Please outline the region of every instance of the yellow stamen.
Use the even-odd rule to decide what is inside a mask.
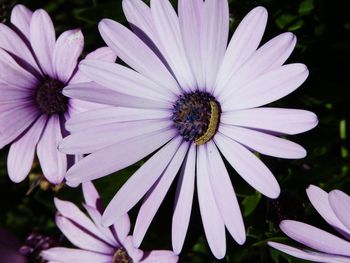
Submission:
[[[210,101],[211,109],[211,115],[207,131],[202,136],[195,140],[195,144],[198,145],[203,145],[207,142],[212,139],[216,132],[218,127],[220,114],[220,110],[218,104],[214,101]]]

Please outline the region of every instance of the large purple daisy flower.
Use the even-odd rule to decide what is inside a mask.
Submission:
[[[179,0],[179,17],[168,0],[151,0],[151,8],[139,0],[123,0],[125,13],[135,33],[118,23],[108,19],[102,20],[99,25],[100,33],[105,41],[131,69],[121,65],[91,60],[82,63],[80,69],[101,86],[89,85],[72,85],[63,92],[67,96],[88,101],[108,104],[113,107],[84,113],[70,119],[66,128],[73,134],[64,140],[60,147],[63,152],[73,154],[90,154],[67,172],[67,180],[72,185],[96,179],[124,168],[154,153],[118,192],[105,211],[103,219],[105,225],[110,225],[129,210],[146,195],[137,219],[133,237],[135,246],[139,246],[156,212],[179,171],[172,227],[172,238],[174,251],[180,254],[186,234],[190,217],[196,177],[199,204],[203,225],[210,248],[217,258],[222,258],[226,252],[225,227],[239,244],[244,243],[246,238],[245,228],[236,196],[223,160],[223,156],[240,175],[254,188],[268,197],[275,198],[279,196],[280,188],[274,176],[253,152],[282,158],[295,159],[305,157],[306,152],[301,146],[274,135],[303,133],[317,125],[317,117],[313,113],[303,110],[259,107],[284,97],[299,87],[308,76],[308,70],[304,64],[284,64],[295,46],[296,38],[291,32],[279,35],[258,49],[267,21],[267,11],[261,7],[256,8],[247,15],[237,29],[228,46],[229,13],[227,0]],[[119,93],[129,97],[120,98]]]
[[[8,157],[8,172],[12,181],[20,182],[27,176],[32,166],[34,155],[36,149],[43,173],[47,180],[55,184],[61,183],[70,164],[70,160],[62,153],[57,150],[57,143],[68,134],[63,125],[72,114],[90,108],[93,104],[67,98],[62,92],[66,85],[89,81],[77,69],[77,63],[84,46],[84,37],[79,29],[63,32],[56,41],[54,26],[49,16],[44,10],[37,10],[33,13],[23,5],[16,5],[13,10],[11,16],[11,28],[0,23],[0,149],[6,145],[12,143]],[[107,48],[102,48],[89,55],[90,58],[103,59],[110,61],[115,61],[115,55]]]
[[[269,245],[279,250],[295,257],[315,262],[340,263],[350,263],[350,197],[342,191],[334,190],[328,193],[315,186],[310,186],[307,190],[307,194],[312,204],[325,221],[341,234],[343,238],[334,235],[305,223],[289,220],[285,220],[281,222],[280,227],[283,232],[291,238],[300,243],[311,249],[301,249],[286,245],[274,242],[268,242]]]
[[[84,206],[91,219],[86,216],[77,206],[70,202],[55,199],[55,205],[59,212],[56,218],[56,224],[68,239],[80,249],[76,249],[59,247],[51,248],[42,252],[42,257],[50,262],[65,263],[69,263],[73,262],[80,263],[138,263],[177,263],[178,257],[171,251],[160,250],[156,251],[144,252],[135,247],[132,243],[132,237],[128,236],[130,229],[130,221],[128,215],[123,215],[112,227],[106,227],[102,226],[102,214],[103,210],[99,195],[92,183],[88,183],[83,184],[83,191],[85,202]]]

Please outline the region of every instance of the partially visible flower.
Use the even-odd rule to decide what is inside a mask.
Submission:
[[[280,227],[283,232],[291,238],[307,247],[307,249],[294,247],[274,242],[268,242],[269,245],[281,251],[298,258],[315,262],[336,263],[350,263],[350,197],[342,191],[334,190],[328,193],[315,186],[310,186],[307,191],[308,196],[312,204],[323,218],[330,225],[344,237],[339,237],[305,223],[289,220],[285,220],[281,222]]]
[[[172,251],[156,251],[144,252],[134,246],[132,242],[132,236],[128,236],[130,229],[130,221],[128,215],[122,216],[115,224],[110,227],[104,227],[102,224],[102,216],[103,210],[99,195],[92,183],[88,182],[83,184],[83,191],[85,203],[83,204],[90,218],[85,215],[77,206],[70,202],[60,200],[56,198],[55,203],[58,213],[56,217],[56,224],[71,243],[78,247],[78,249],[60,247],[52,248],[42,252],[43,258],[50,261],[60,263],[122,263],[135,263],[139,262],[150,263],[173,263],[177,262],[178,258]]]
[[[256,156],[255,152],[280,158],[297,159],[306,157],[306,150],[299,145],[278,136],[298,134],[314,128],[318,122],[315,114],[303,110],[262,107],[282,98],[297,89],[308,77],[307,66],[298,63],[284,65],[296,45],[296,37],[291,33],[281,34],[259,47],[267,22],[267,10],[262,7],[255,8],[243,19],[228,44],[229,30],[229,8],[227,0],[179,0],[178,16],[169,0],[150,0],[150,7],[140,0],[123,0],[124,13],[135,32],[132,32],[121,24],[109,19],[102,20],[99,25],[101,36],[106,42],[130,68],[118,64],[88,60],[80,64],[79,68],[100,86],[82,84],[69,86],[63,93],[69,97],[111,105],[110,109],[94,110],[80,114],[68,121],[66,127],[71,133],[60,145],[61,151],[71,154],[89,154],[67,172],[66,181],[72,185],[97,179],[122,169],[154,153],[130,179],[121,188],[107,207],[103,217],[104,224],[109,225],[131,209],[145,196],[144,201],[139,212],[133,234],[135,245],[140,245],[158,209],[178,174],[177,187],[172,225],[172,241],[174,252],[181,253],[189,224],[195,186],[197,190],[200,211],[206,238],[213,254],[219,259],[226,255],[226,228],[237,243],[242,244],[246,241],[246,232],[238,201],[224,159],[228,162],[247,183],[266,196],[276,199],[280,193],[280,187],[275,177],[265,164]],[[121,100],[119,93],[130,98]]]
[[[41,9],[33,12],[22,5],[16,5],[11,14],[11,27],[0,23],[0,149],[6,145],[11,144],[7,163],[9,175],[12,181],[19,182],[25,179],[32,167],[35,151],[39,159],[44,176],[53,184],[58,184],[63,181],[66,171],[74,160],[73,155],[69,158],[57,150],[57,143],[68,134],[64,127],[64,123],[74,114],[96,106],[92,104],[65,97],[62,92],[66,85],[89,81],[77,68],[78,59],[83,51],[84,39],[82,33],[79,29],[71,30],[62,33],[57,40],[53,24],[47,12]],[[109,61],[115,61],[116,57],[109,48],[100,48],[87,57]]]

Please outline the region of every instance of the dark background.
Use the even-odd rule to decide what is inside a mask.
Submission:
[[[303,145],[308,151],[308,157],[302,160],[292,161],[266,157],[262,157],[264,161],[278,178],[282,189],[282,196],[276,201],[261,196],[250,187],[231,169],[232,181],[238,194],[248,234],[247,241],[244,246],[239,246],[227,234],[227,256],[221,261],[217,261],[212,257],[203,234],[197,201],[195,200],[190,226],[180,262],[236,262],[246,263],[265,262],[302,262],[272,250],[265,243],[269,240],[288,241],[278,228],[279,221],[286,218],[300,220],[333,232],[310,205],[305,192],[306,187],[311,184],[317,184],[327,191],[337,188],[350,193],[349,155],[350,89],[350,9],[348,0],[230,0],[231,20],[231,34],[248,11],[261,4],[269,10],[269,21],[263,42],[285,31],[294,32],[298,38],[298,45],[288,62],[303,62],[309,67],[310,76],[304,85],[288,97],[273,104],[273,106],[308,109],[316,113],[320,120],[319,126],[310,132],[289,138]],[[40,174],[40,167],[34,165],[31,178],[18,185],[9,182],[6,169],[7,148],[0,150],[0,226],[5,227],[22,240],[34,230],[59,240],[60,234],[53,221],[55,212],[52,201],[54,195],[80,205],[82,198],[80,189],[71,189],[64,187],[58,192],[49,187],[46,191],[36,187],[28,194],[28,190],[35,184],[35,180]],[[44,8],[51,14],[58,34],[70,28],[82,28],[85,38],[85,52],[89,52],[103,44],[97,30],[97,22],[106,16],[125,24],[120,0],[45,0],[5,1],[1,0],[0,5],[0,21],[7,23],[12,7],[17,3],[26,4],[30,9]],[[152,224],[142,245],[146,249],[171,249],[170,234],[174,192],[173,186]],[[136,165],[118,173],[95,182],[106,204],[137,167]],[[138,210],[136,207],[131,214],[134,219]],[[64,244],[70,246],[65,239]]]

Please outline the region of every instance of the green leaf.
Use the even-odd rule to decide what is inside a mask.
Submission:
[[[246,217],[248,216],[255,210],[259,203],[261,199],[261,194],[257,192],[253,195],[252,195],[245,197],[242,203],[243,207],[243,213],[244,217]]]
[[[298,13],[301,15],[309,15],[314,9],[314,1],[312,0],[303,0],[305,1],[301,2],[299,8]]]

